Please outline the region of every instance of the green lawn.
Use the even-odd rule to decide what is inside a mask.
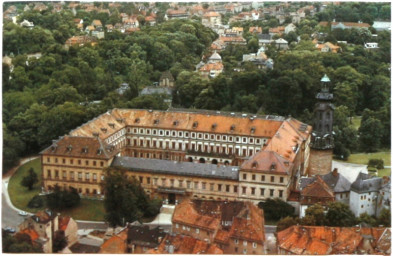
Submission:
[[[29,212],[36,212],[40,210],[44,209],[44,207],[40,209],[28,208],[27,205],[30,200],[41,192],[41,173],[42,175],[41,167],[40,158],[38,158],[21,166],[10,179],[8,187],[10,198],[14,206],[22,210]],[[72,217],[77,220],[103,221],[105,212],[104,208],[103,201],[97,200],[81,199],[81,203],[78,207],[61,211],[61,215],[68,215]],[[20,185],[21,180],[27,175],[28,171],[32,166],[40,181],[34,186],[33,190],[30,191],[26,188]]]
[[[358,164],[362,164],[367,165],[370,158],[371,159],[383,159],[385,167],[386,166],[391,166],[391,152],[378,152],[374,153],[363,153],[351,154],[346,162]],[[389,176],[391,171],[391,168],[386,168],[378,171],[378,176],[382,177],[383,176]]]
[[[8,187],[8,191],[12,202],[14,206],[20,209],[31,212],[36,212],[41,209],[32,209],[27,207],[28,203],[33,197],[41,192],[41,180],[42,182],[41,173],[41,167],[40,158],[39,158],[25,164],[20,167],[10,179]],[[33,189],[30,192],[27,188],[20,185],[21,181],[28,173],[28,171],[31,167],[33,168],[38,177],[39,181],[38,183],[34,185]]]

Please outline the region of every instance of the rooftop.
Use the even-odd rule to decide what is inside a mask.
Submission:
[[[135,171],[153,173],[168,174],[189,176],[198,177],[203,177],[224,179],[237,180],[238,178],[238,171],[239,167],[231,166],[208,164],[185,162],[181,162],[165,160],[155,159],[139,158],[129,157],[123,156],[125,157],[116,157],[112,163],[112,167],[118,167]]]

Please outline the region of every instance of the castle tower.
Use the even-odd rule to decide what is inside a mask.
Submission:
[[[329,92],[330,79],[326,75],[321,80],[322,87],[320,92],[316,95],[317,102],[314,111],[314,120],[310,148],[311,148],[308,175],[312,176],[317,174],[321,175],[331,173],[334,142],[333,135],[333,125],[334,105],[332,104],[333,94]]]

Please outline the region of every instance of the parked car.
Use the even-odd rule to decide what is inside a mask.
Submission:
[[[23,211],[19,211],[18,214],[18,215],[23,216],[27,216],[28,215],[27,212]]]

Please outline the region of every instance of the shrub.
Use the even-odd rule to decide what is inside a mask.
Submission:
[[[270,199],[270,198],[265,201],[267,202],[261,202],[257,205],[264,210],[265,218],[271,220],[278,220],[285,217],[294,215],[294,207],[285,202],[278,198],[272,199]]]
[[[370,159],[368,163],[368,167],[373,167],[379,169],[383,169],[384,167],[384,163],[383,159]]]
[[[37,195],[35,196],[28,202],[27,207],[32,208],[40,208],[44,206],[44,201],[43,197]]]

